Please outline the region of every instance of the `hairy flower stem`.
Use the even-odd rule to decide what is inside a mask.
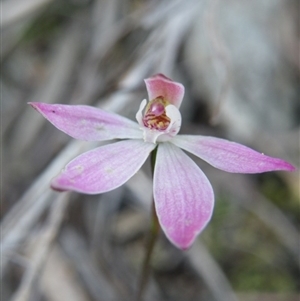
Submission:
[[[136,299],[136,301],[142,301],[143,294],[147,285],[150,272],[151,269],[150,264],[151,259],[156,241],[159,233],[160,227],[155,208],[154,201],[152,203],[152,222],[150,234],[148,240],[146,247],[146,251],[144,259],[142,266],[138,289]],[[152,174],[154,174],[154,169],[157,149],[156,147],[152,152],[151,155],[151,160]]]

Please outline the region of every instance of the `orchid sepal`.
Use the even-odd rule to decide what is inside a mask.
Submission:
[[[296,168],[289,163],[281,159],[268,156],[262,153],[260,153],[246,146],[220,138],[205,136],[182,135],[178,135],[171,141],[173,144],[189,152],[205,161],[216,168],[227,172],[236,173],[259,173],[278,170],[292,171]]]

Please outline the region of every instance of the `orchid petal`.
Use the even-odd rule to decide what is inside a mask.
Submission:
[[[122,116],[89,106],[79,105],[72,105],[50,104],[33,102],[35,103],[28,103],[53,124],[57,128],[67,134],[76,139],[90,141],[101,141],[115,139],[122,139],[126,138],[137,139],[142,139],[142,133],[139,128],[138,124]]]
[[[156,211],[161,227],[170,241],[179,248],[186,249],[190,247],[198,234],[202,231],[209,221],[212,214],[214,203],[214,196],[212,187],[208,179],[196,164],[181,150],[167,141],[166,143],[159,144],[157,152],[156,161],[154,172],[154,198]]]
[[[173,105],[168,105],[165,110],[166,110],[166,114],[170,119],[170,123],[167,129],[163,131],[163,134],[158,137],[157,141],[160,142],[168,141],[178,133],[180,129],[182,120],[180,111]]]
[[[197,156],[213,166],[224,171],[235,173],[259,173],[277,170],[286,170],[291,171],[296,169],[292,165],[282,159],[270,157],[258,152],[243,145],[223,139],[212,137],[184,135],[179,135],[174,137],[171,142],[183,149]]]
[[[138,124],[142,127],[144,127],[143,120],[143,111],[147,103],[147,100],[145,99],[141,102],[138,112],[136,114],[136,118],[138,122]]]
[[[149,99],[150,100],[152,100],[160,96],[161,96],[165,99],[170,103],[174,105],[178,108],[180,107],[184,94],[184,87],[182,84],[175,82],[161,74],[157,74],[150,78],[144,80],[147,88]]]
[[[87,152],[79,156],[70,162],[56,178],[54,178],[51,185],[53,189],[62,191],[66,190],[70,190],[88,194],[96,194],[106,192],[119,187],[132,177],[142,166],[152,150],[155,148],[155,144],[146,143],[141,140],[125,140],[97,148]]]

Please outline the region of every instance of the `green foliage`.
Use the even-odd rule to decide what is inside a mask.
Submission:
[[[246,210],[242,207],[238,206],[224,195],[217,199],[214,215],[211,222],[207,229],[202,235],[212,254],[219,263],[235,290],[240,291],[267,291],[279,293],[285,292],[289,292],[297,290],[297,284],[291,267],[293,265],[288,254],[275,237],[271,229],[267,228],[265,224],[254,215]]]
[[[269,265],[261,261],[262,260],[254,255],[245,255],[247,256],[242,256],[236,264],[235,268],[231,272],[231,277],[234,287],[238,291],[261,291],[284,292],[290,292],[295,290],[296,286],[295,281],[287,270],[276,267],[272,265]]]
[[[263,194],[275,204],[278,208],[282,210],[294,220],[300,222],[300,216],[296,214],[299,213],[299,201],[296,197],[292,195],[288,187],[281,177],[280,177],[275,173],[271,173],[269,174],[263,174],[259,175],[259,179],[260,189]]]

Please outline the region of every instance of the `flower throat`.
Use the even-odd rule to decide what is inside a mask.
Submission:
[[[145,126],[151,129],[154,129],[162,131],[167,129],[170,123],[170,119],[166,114],[166,112],[165,107],[169,104],[163,97],[159,96],[149,102],[146,108],[145,113],[143,118],[143,122]]]

